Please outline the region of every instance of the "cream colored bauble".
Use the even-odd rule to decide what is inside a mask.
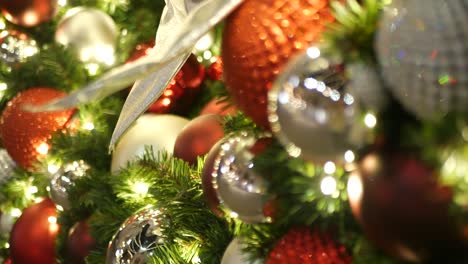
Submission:
[[[249,264],[247,263],[258,264],[262,263],[264,262],[257,260],[252,262],[251,263],[250,258],[247,254],[242,251],[242,245],[243,247],[241,240],[238,238],[234,238],[226,249],[220,264]]]
[[[145,152],[145,146],[151,146],[155,155],[160,151],[165,151],[171,155],[174,148],[175,141],[179,133],[190,120],[174,115],[148,114],[144,114],[135,121],[135,123],[121,139],[118,143],[112,155],[111,172],[116,173],[120,169],[127,166],[128,163],[142,157]]]

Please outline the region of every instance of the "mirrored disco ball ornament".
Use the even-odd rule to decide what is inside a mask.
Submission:
[[[468,3],[464,0],[441,1],[437,0],[393,0],[391,5],[387,7],[383,13],[376,39],[376,48],[378,60],[381,66],[384,79],[397,99],[401,102],[404,107],[421,119],[430,120],[437,120],[449,112],[467,113],[468,107],[468,47],[467,43],[468,39]]]
[[[212,178],[213,187],[220,202],[221,208],[228,212],[229,216],[251,223],[268,222],[272,220],[269,217],[265,216],[264,209],[267,205],[268,199],[266,192],[267,188],[267,184],[265,180],[262,176],[255,172],[254,167],[253,159],[255,155],[251,150],[257,141],[257,138],[242,132],[240,135],[229,137],[221,144],[219,153],[214,163]]]
[[[0,58],[2,62],[12,66],[25,61],[29,57],[35,55],[39,50],[36,41],[30,38],[25,34],[18,31],[12,30],[5,30],[0,32]]]
[[[323,53],[320,47],[312,46],[299,56],[292,60],[275,82],[269,94],[269,119],[273,132],[284,146],[291,156],[297,157],[301,156],[305,159],[320,163],[331,161],[339,162],[343,160],[346,152],[355,146],[361,144],[364,139],[365,131],[364,124],[358,120],[360,114],[358,109],[355,97],[346,91],[345,87],[346,83],[344,66],[339,58],[328,53]]]
[[[152,253],[153,250],[165,243],[165,237],[163,233],[169,224],[169,220],[166,215],[163,214],[162,210],[151,208],[145,208],[135,214],[126,220],[114,236],[109,245],[106,258],[106,264],[142,264],[148,262],[148,258]]]
[[[90,167],[82,160],[63,165],[57,172],[53,174],[49,187],[50,196],[53,202],[64,209],[70,209],[69,194],[70,187],[71,187],[75,184],[75,180],[86,175],[87,172]]]

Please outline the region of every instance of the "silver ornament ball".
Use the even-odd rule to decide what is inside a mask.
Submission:
[[[2,184],[6,182],[12,175],[15,168],[16,168],[16,164],[8,153],[5,149],[0,149],[0,184]]]
[[[257,142],[256,138],[245,133],[238,135],[226,138],[221,145],[220,150],[214,162],[214,169],[212,175],[212,179],[213,187],[220,202],[221,207],[227,211],[231,217],[238,218],[245,222],[253,223],[266,222],[270,221],[269,217],[265,216],[263,210],[268,201],[267,191],[267,183],[263,177],[255,172],[253,162],[254,154],[249,150]]]
[[[56,42],[75,50],[80,59],[84,62],[89,62],[104,63],[110,65],[114,63],[115,49],[118,34],[117,26],[111,17],[102,11],[97,9],[81,7],[76,7],[68,11],[59,23],[55,35]]]
[[[58,206],[65,210],[70,208],[69,195],[69,190],[75,183],[76,179],[80,178],[86,175],[88,169],[90,168],[84,161],[80,160],[67,164],[63,166],[55,173],[53,175],[49,185],[49,190],[50,196],[54,203]]]
[[[18,31],[10,30],[5,30],[0,33],[0,59],[5,63],[12,66],[25,61],[29,57],[35,55],[39,50],[36,41],[30,38],[25,34]]]
[[[385,8],[376,36],[376,47],[377,57],[382,69],[382,74],[391,91],[404,107],[422,120],[439,120],[448,112],[465,113],[468,109],[468,47],[467,43],[468,39],[468,6],[465,0],[442,1],[438,0],[393,0],[391,4]]]
[[[148,258],[157,247],[165,243],[165,237],[163,233],[169,224],[169,220],[167,216],[163,214],[162,210],[151,208],[146,208],[141,210],[134,215],[128,218],[122,225],[112,239],[109,245],[106,257],[106,264],[142,264],[148,262]]]
[[[346,91],[346,82],[344,66],[341,59],[328,53],[324,53],[320,47],[312,46],[289,63],[277,79],[268,95],[269,103],[268,107],[269,119],[273,132],[291,155],[295,157],[302,156],[304,159],[319,163],[330,161],[338,162],[343,160],[346,152],[354,147],[363,143],[365,131],[364,124],[359,121],[360,114],[355,97]]]

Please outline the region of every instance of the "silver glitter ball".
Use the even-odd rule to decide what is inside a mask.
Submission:
[[[0,32],[0,59],[5,63],[12,66],[25,61],[29,57],[35,55],[39,50],[37,44],[35,40],[31,39],[25,34],[18,31],[9,31],[5,30],[5,31]]]
[[[74,185],[76,179],[85,176],[87,171],[89,167],[84,161],[80,160],[65,165],[60,168],[57,172],[53,174],[51,181],[49,185],[49,190],[50,196],[54,203],[58,206],[65,210],[70,208],[69,195],[69,191],[70,187]]]
[[[268,96],[269,103],[268,107],[269,119],[273,132],[292,157],[300,157],[318,163],[323,163],[329,161],[339,162],[344,160],[345,153],[363,142],[366,129],[363,123],[359,121],[360,114],[355,97],[345,90],[346,82],[344,66],[340,59],[322,51],[320,47],[313,46],[288,63],[281,75],[277,78]]]
[[[405,108],[423,120],[437,120],[449,112],[467,113],[468,107],[468,43],[468,5],[466,0],[394,0],[391,5],[385,8],[376,37],[376,48],[378,60],[381,66],[383,77],[395,96]]]
[[[111,65],[114,61],[115,49],[118,34],[117,26],[111,17],[105,13],[97,9],[81,7],[77,7],[68,11],[59,23],[55,35],[55,40],[62,45],[73,48],[77,53],[78,57],[84,62],[92,62],[103,63]]]
[[[148,258],[157,247],[165,243],[165,237],[163,233],[169,224],[169,220],[165,214],[160,210],[152,208],[146,208],[141,210],[126,220],[114,236],[109,245],[106,258],[106,264],[142,264],[148,262]]]
[[[9,180],[13,174],[14,169],[16,168],[16,164],[8,153],[5,149],[0,149],[0,184],[2,184]]]
[[[267,188],[267,184],[263,177],[255,172],[253,162],[254,154],[250,150],[255,144],[258,139],[243,132],[242,134],[225,138],[220,147],[220,150],[215,160],[212,176],[213,187],[220,202],[221,207],[228,212],[231,217],[240,219],[245,222],[253,223],[266,222],[272,220],[264,215],[264,208],[268,201],[268,197],[266,193]]]

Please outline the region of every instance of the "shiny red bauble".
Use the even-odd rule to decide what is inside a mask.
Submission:
[[[27,27],[31,27],[36,26],[41,23],[48,21],[55,15],[57,4],[57,0],[0,0],[0,8],[5,18],[11,22],[18,25]]]
[[[437,172],[416,157],[403,153],[381,153],[373,152],[368,154],[359,162],[357,170],[351,174],[348,183],[348,195],[353,213],[358,221],[362,226],[366,235],[372,242],[390,255],[406,261],[418,263],[456,263],[450,261],[451,257],[457,259],[464,250],[462,234],[462,228],[456,224],[455,219],[449,213],[449,208],[452,198],[452,190],[448,187],[439,184]]]
[[[329,7],[329,0],[323,0],[308,1],[302,0],[247,0],[228,17],[225,24],[222,47],[223,77],[227,87],[228,91],[241,110],[260,126],[266,128],[270,127],[267,116],[267,93],[271,89],[272,84],[287,62],[300,51],[309,47],[312,42],[317,41],[326,24],[330,23],[333,19]]]
[[[229,115],[234,115],[238,113],[238,108],[234,105],[229,104],[228,102],[224,102],[219,99],[215,98],[216,99],[213,99],[204,106],[200,113],[200,115],[211,114],[217,114],[222,116]]]
[[[69,256],[70,261],[74,264],[85,264],[85,257],[89,256],[90,251],[94,249],[96,243],[94,239],[90,234],[90,229],[88,223],[85,221],[80,221],[71,228],[68,236],[67,243],[67,252]]]
[[[173,156],[184,160],[190,164],[195,166],[198,157],[202,157],[208,153],[213,146],[215,144],[224,136],[224,132],[222,124],[222,118],[218,115],[211,114],[207,115],[203,115],[195,118],[188,123],[182,130],[177,137],[175,142]]]
[[[46,199],[38,203],[34,204],[23,211],[23,213],[12,228],[10,239],[10,255],[14,264],[52,264],[56,263],[55,246],[55,241],[59,230],[59,226],[57,223],[57,217],[56,206],[50,199]]]
[[[8,103],[1,116],[0,125],[0,133],[2,140],[4,146],[14,161],[18,163],[21,167],[28,169],[33,169],[33,163],[37,161],[40,156],[46,155],[49,149],[48,141],[56,131],[67,128],[75,112],[74,109],[50,112],[28,112],[22,108],[27,105],[39,105],[47,103],[66,95],[66,93],[50,88],[32,88],[18,94]]]

